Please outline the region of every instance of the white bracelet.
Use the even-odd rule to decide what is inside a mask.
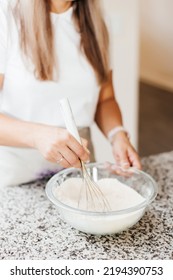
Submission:
[[[122,131],[126,133],[128,138],[129,138],[129,134],[126,129],[122,126],[117,126],[115,127],[109,131],[108,135],[107,136],[110,143],[112,143],[113,139],[113,138],[118,132]]]

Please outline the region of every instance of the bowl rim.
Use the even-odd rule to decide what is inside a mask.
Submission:
[[[148,179],[152,183],[153,187],[152,194],[151,192],[150,198],[147,199],[143,202],[138,204],[138,205],[124,209],[115,211],[107,211],[103,212],[95,211],[89,211],[72,207],[72,206],[67,205],[60,201],[56,199],[52,191],[52,189],[53,184],[56,180],[57,176],[64,174],[64,172],[70,172],[77,169],[73,167],[65,169],[62,170],[51,177],[46,184],[45,191],[48,198],[55,206],[62,209],[69,210],[76,213],[83,214],[90,216],[110,216],[126,214],[132,213],[145,208],[156,198],[158,191],[158,186],[155,180],[147,173],[141,170],[131,167],[127,169],[125,169],[118,165],[114,164],[112,164],[116,167],[126,172],[130,170],[136,173],[137,174],[141,174]],[[86,164],[86,167],[102,167],[106,164],[104,163],[90,163]]]

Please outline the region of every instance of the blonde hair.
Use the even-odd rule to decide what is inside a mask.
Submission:
[[[50,15],[50,1],[46,0],[17,0],[17,2],[14,11],[15,17],[19,25],[20,35],[20,45],[23,52],[31,60],[34,65],[36,78],[43,81],[48,80],[54,80],[55,69],[58,69],[56,54],[54,46],[54,38]],[[102,15],[99,3],[99,0],[84,0],[80,1],[72,1],[73,11],[73,18],[77,29],[80,33],[81,37],[81,49],[92,66],[97,76],[98,82],[101,83],[105,82],[108,78],[109,66],[109,41],[107,29],[104,21]]]

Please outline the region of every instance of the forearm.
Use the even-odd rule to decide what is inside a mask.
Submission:
[[[104,134],[106,136],[111,129],[117,126],[122,126],[123,124],[123,122],[121,112],[118,104],[114,98],[113,97],[108,99],[107,99],[104,101],[99,103],[97,107],[96,115],[95,116],[95,120],[98,126]]]
[[[120,131],[113,136],[113,141],[111,141],[113,152],[114,157],[117,164],[127,168],[131,166],[133,166],[139,169],[141,169],[141,165],[139,157],[129,140],[125,131]],[[118,105],[114,98],[110,98],[105,101],[98,104],[96,115],[96,121],[99,127],[105,135],[106,136],[108,136],[109,131],[110,131],[115,127],[121,126],[123,125],[121,113]]]
[[[34,143],[33,136],[35,132],[38,128],[37,124],[27,122],[15,119],[11,117],[7,116],[3,114],[0,114],[0,145],[2,146],[6,146],[25,147],[30,147],[30,148],[34,147]]]

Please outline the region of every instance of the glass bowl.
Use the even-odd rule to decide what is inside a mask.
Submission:
[[[60,214],[61,219],[65,221],[73,227],[83,232],[91,234],[102,235],[118,233],[128,229],[138,222],[144,214],[147,208],[155,198],[157,194],[157,185],[151,176],[142,171],[137,170],[131,167],[127,169],[111,164],[94,163],[86,164],[88,172],[92,179],[96,182],[101,179],[106,178],[114,178],[131,188],[141,195],[144,199],[144,201],[132,207],[116,211],[100,212],[81,210],[77,208],[72,207],[63,203],[56,197],[55,193],[62,183],[66,180],[70,178],[82,178],[82,174],[80,169],[74,168],[65,169],[56,174],[50,179],[46,185],[46,192],[47,196],[52,203],[57,207]]]

